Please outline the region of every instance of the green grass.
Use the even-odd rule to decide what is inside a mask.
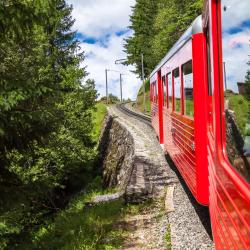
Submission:
[[[181,105],[181,100],[176,98],[175,99],[175,110],[176,112],[180,112],[181,110],[181,106],[180,103]]]
[[[165,238],[167,249],[170,250],[172,249],[171,240],[171,233],[170,224],[167,225],[167,230],[165,234]]]
[[[107,249],[115,249],[122,244],[123,240],[127,233],[114,227],[113,223],[122,218],[123,218],[126,208],[122,200],[113,201],[89,207],[87,205],[91,198],[97,195],[107,193],[107,191],[101,189],[101,183],[99,178],[91,185],[89,185],[89,190],[79,194],[72,200],[66,209],[61,211],[54,219],[49,221],[45,224],[37,227],[30,236],[14,246],[11,247],[11,249],[21,250],[26,249],[26,250],[41,249],[51,249],[78,250],[82,249],[86,250]]]
[[[106,105],[101,102],[100,102],[96,104],[96,110],[97,111],[93,112],[93,116],[94,122],[93,120],[94,125],[93,130],[93,134],[92,134],[95,141],[97,141],[100,135],[102,127],[102,124],[107,111],[106,106]]]
[[[250,117],[250,112],[249,114],[250,106],[250,102],[242,95],[229,95],[225,98],[228,100],[229,100],[229,109],[234,111],[235,113],[237,126],[238,126],[240,130],[242,135],[245,136],[247,133],[246,128],[246,124],[249,123]]]
[[[145,101],[145,113],[148,115],[152,114],[151,113],[150,95],[150,88],[149,81],[145,81],[145,89],[146,93],[145,91],[146,96]],[[137,101],[137,108],[140,112],[144,113],[144,109],[143,102],[144,98],[143,91],[144,85],[142,85],[138,93],[137,99],[136,103]]]
[[[10,248],[14,250],[31,250],[35,249],[58,250],[105,250],[117,249],[121,246],[132,229],[119,226],[126,216],[141,214],[145,209],[147,210],[155,204],[151,201],[136,205],[125,205],[122,199],[92,206],[88,206],[88,202],[97,195],[105,194],[114,190],[106,190],[101,188],[101,182],[100,178],[98,178],[92,182],[85,191],[77,195],[69,204],[67,208],[58,213],[54,219],[49,221],[45,224],[39,226],[27,237]]]
[[[195,101],[186,99],[185,102],[185,115],[192,117],[194,116],[194,102]]]
[[[46,208],[46,206],[37,208],[31,202],[33,193],[29,192],[29,186],[22,186],[8,185],[4,187],[0,186],[0,189],[3,190],[1,199],[0,214],[0,249],[39,249],[39,244],[44,242],[47,248],[40,247],[42,249],[57,249],[53,245],[60,246],[57,234],[61,237],[62,245],[66,245],[67,235],[71,235],[73,231],[77,226],[77,221],[81,222],[80,220],[81,214],[77,215],[77,206],[79,209],[80,200],[87,199],[87,196],[82,194],[70,204],[69,209],[64,210],[62,209],[60,213]],[[91,181],[93,174],[90,168],[78,174],[74,179],[73,184],[71,184],[66,193],[67,197],[61,197],[66,200],[74,194],[73,193],[82,189]],[[106,113],[106,106],[101,103],[97,103],[95,112],[93,112],[94,123],[92,136],[95,141],[97,141],[100,134],[104,117]],[[52,232],[52,235],[54,235],[55,241],[48,236],[48,232]],[[70,218],[73,220],[67,226],[66,217]],[[45,198],[41,196],[41,205]],[[51,245],[47,245],[47,240],[51,241]],[[57,218],[55,224],[53,224],[54,218]],[[65,231],[65,234],[61,234],[60,231]],[[66,228],[63,229],[63,224]]]

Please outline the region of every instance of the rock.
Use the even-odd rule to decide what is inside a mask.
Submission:
[[[124,119],[118,114],[116,108],[109,108],[101,138],[99,145],[99,150],[102,157],[103,182],[105,187],[116,187],[119,191],[124,192],[124,195],[126,202],[133,203],[143,202],[156,196],[164,195],[162,191],[169,178],[166,173],[166,166],[165,159],[160,146],[156,147],[144,132],[146,130],[142,127],[145,126],[153,132],[148,126],[142,123],[139,127],[134,123],[127,119]]]

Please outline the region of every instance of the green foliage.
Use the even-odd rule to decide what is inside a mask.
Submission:
[[[201,14],[203,0],[197,0],[186,1],[180,0],[159,0],[155,1],[149,0],[137,0],[130,19],[131,24],[130,27],[134,32],[132,36],[125,40],[125,50],[127,53],[127,64],[136,64],[136,73],[141,76],[141,54],[144,54],[145,71],[147,78],[157,64],[178,39],[181,35],[198,15]]]
[[[74,198],[67,207],[66,209],[57,214],[54,220],[48,221],[45,224],[41,225],[34,231],[25,240],[21,240],[13,249],[54,249],[89,249],[93,250],[98,249],[117,249],[122,243],[126,235],[126,232],[116,228],[112,224],[123,218],[127,210],[122,200],[113,201],[97,205],[93,207],[88,207],[87,204],[94,196],[106,193],[106,191],[101,189],[101,181],[98,177],[89,185],[85,192],[81,193]]]
[[[120,100],[117,96],[116,96],[111,93],[110,93],[108,97],[108,100],[109,104],[115,104],[121,101]],[[105,102],[106,104],[106,96],[103,96],[100,100],[101,102]]]
[[[246,74],[245,79],[247,86],[246,88],[247,92],[247,97],[250,102],[250,69],[248,69]],[[250,66],[250,61],[246,64]],[[250,117],[250,114],[249,115]]]
[[[191,117],[195,116],[194,115],[194,101],[192,100],[186,99],[185,102],[185,114]]]
[[[11,249],[10,244],[29,234],[32,228],[42,223],[48,214],[54,213],[67,204],[69,193],[74,192],[85,184],[90,175],[95,161],[96,153],[95,148],[96,138],[93,138],[93,112],[97,95],[93,80],[85,80],[86,74],[85,69],[79,66],[84,59],[83,53],[79,53],[79,43],[75,37],[75,33],[70,30],[73,24],[71,14],[72,8],[63,0],[37,0],[33,1],[25,0],[17,1],[11,0],[0,2],[0,120],[0,189],[1,193],[0,204],[0,248],[7,248]]]
[[[203,1],[201,0],[184,1],[168,0],[158,0],[158,11],[155,20],[154,25],[155,35],[152,39],[152,53],[155,57],[158,63],[170,49],[182,34],[191,24],[194,19],[200,14],[201,14]]]
[[[155,64],[154,60],[152,58],[153,56],[151,52],[152,50],[151,45],[152,47],[152,38],[155,34],[152,28],[157,9],[157,1],[151,0],[137,0],[130,18],[131,25],[128,27],[135,31],[133,35],[125,40],[125,50],[127,53],[127,64],[135,64],[136,68],[135,72],[141,77],[141,53],[144,57],[144,66],[146,75],[149,75],[151,71]]]
[[[144,112],[144,107],[143,103],[144,99],[144,86],[145,84],[145,105],[146,109],[145,112],[147,115],[151,115],[151,111],[150,94],[150,84],[149,80],[146,80],[144,84],[141,86],[137,96],[137,98],[136,102],[137,108],[140,112]]]
[[[96,110],[97,111],[93,112],[93,120],[94,118],[93,124],[94,126],[92,132],[93,130],[93,137],[95,141],[97,141],[100,135],[102,126],[102,123],[106,114],[107,110],[106,111],[106,106],[101,102],[100,102],[96,104]]]
[[[118,97],[112,94],[109,94],[109,104],[114,104],[119,102],[120,100]]]
[[[172,249],[171,238],[171,231],[170,224],[167,225],[167,230],[165,234],[165,238],[166,244],[167,249],[170,250]]]
[[[229,109],[233,110],[235,113],[237,126],[238,126],[242,135],[245,136],[247,132],[246,129],[246,125],[248,122],[249,116],[248,112],[245,111],[248,110],[249,110],[249,102],[245,96],[241,95],[233,95],[235,94],[229,96],[225,98],[229,100]]]

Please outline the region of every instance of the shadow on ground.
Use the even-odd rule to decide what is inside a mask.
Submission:
[[[213,240],[212,232],[211,228],[211,224],[209,212],[209,208],[207,206],[203,206],[198,203],[195,199],[188,187],[177,168],[172,160],[169,155],[166,155],[165,157],[170,167],[176,174],[184,190],[188,197],[198,216],[203,225],[211,240]]]

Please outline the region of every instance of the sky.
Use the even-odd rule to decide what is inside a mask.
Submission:
[[[245,78],[247,70],[249,70],[249,65],[246,63],[250,61],[250,19],[249,4],[249,0],[222,0],[222,13],[223,47],[223,60],[225,63],[226,70],[227,88],[237,93],[238,89],[237,82],[245,82]]]
[[[72,29],[77,31],[77,38],[81,43],[81,47],[85,53],[85,59],[82,66],[87,66],[86,70],[89,74],[88,78],[94,79],[96,84],[96,88],[101,97],[106,95],[105,82],[105,69],[115,70],[120,72],[108,71],[108,82],[109,92],[119,97],[120,97],[120,85],[119,81],[120,73],[122,73],[123,91],[123,98],[129,98],[134,99],[136,96],[141,83],[137,76],[131,72],[134,68],[133,66],[115,65],[115,60],[126,58],[126,53],[123,51],[124,39],[132,35],[132,31],[128,29],[129,23],[129,16],[131,13],[131,6],[135,5],[135,0],[68,0],[67,2],[73,5],[73,10],[72,15],[75,20],[75,23]]]

